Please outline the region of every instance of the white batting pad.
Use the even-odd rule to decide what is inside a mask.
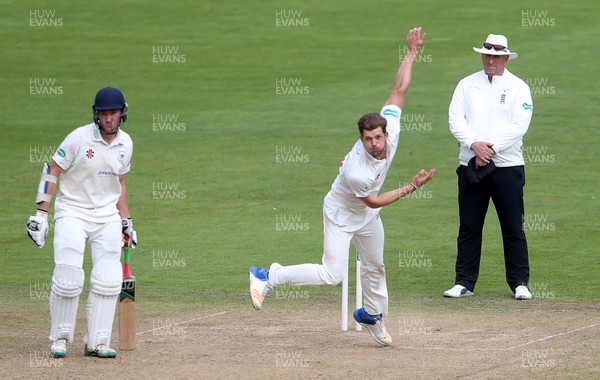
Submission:
[[[111,337],[117,299],[121,291],[122,279],[122,268],[120,262],[104,262],[94,265],[91,273],[90,282],[90,291],[86,307],[88,326],[88,332],[85,338],[88,350],[95,350],[98,344],[102,344],[109,345]]]
[[[57,265],[54,270],[51,286],[50,301],[51,329],[49,338],[51,342],[60,339],[66,339],[72,343],[76,319],[79,297],[83,289],[84,277],[84,271],[80,268],[67,265]]]

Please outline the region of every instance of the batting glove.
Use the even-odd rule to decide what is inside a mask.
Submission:
[[[49,228],[48,223],[48,212],[44,210],[38,209],[35,216],[30,216],[27,223],[27,231],[28,235],[33,241],[40,249],[45,245],[45,239],[48,233]]]
[[[129,247],[133,249],[134,248],[136,247],[137,243],[137,234],[133,227],[132,219],[130,218],[122,218],[122,230],[123,234],[129,236]]]

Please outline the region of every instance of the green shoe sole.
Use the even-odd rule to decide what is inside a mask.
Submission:
[[[89,356],[101,358],[114,358],[117,356],[117,352],[115,352],[104,354],[100,354],[96,351],[91,351],[87,349],[87,345],[84,349],[84,356]]]

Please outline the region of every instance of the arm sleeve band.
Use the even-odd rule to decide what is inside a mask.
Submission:
[[[44,163],[44,167],[43,168],[39,185],[36,200],[36,204],[39,204],[41,202],[50,202],[53,194],[49,194],[48,187],[49,183],[57,184],[57,177],[50,174],[50,167],[48,163]]]

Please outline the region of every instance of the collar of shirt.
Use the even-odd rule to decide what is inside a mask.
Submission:
[[[386,156],[382,159],[380,160],[376,158],[365,149],[363,145],[362,150],[363,148],[365,157],[366,161],[374,165],[382,164],[387,162],[388,155],[390,151],[391,148],[388,142],[386,142]]]
[[[484,78],[486,83],[490,84],[491,85],[495,85],[500,83],[504,81],[504,79],[508,77],[510,73],[505,67],[503,74],[501,75],[494,75],[492,78],[492,82],[489,82],[488,76],[483,69],[481,72],[482,74],[482,78]]]
[[[122,134],[120,128],[118,130],[115,138],[110,144],[108,143],[103,139],[99,129],[97,125],[93,124],[93,140],[95,141],[104,143],[104,144],[109,146],[122,144],[123,143],[122,138]]]

